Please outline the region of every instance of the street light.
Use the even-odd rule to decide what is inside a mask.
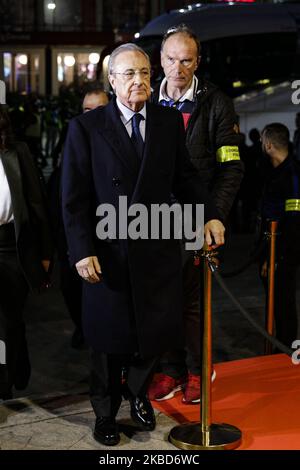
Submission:
[[[66,55],[64,58],[64,64],[68,67],[73,67],[76,61],[74,56],[72,55]]]
[[[52,16],[52,30],[54,30],[55,21],[55,17],[56,3],[55,1],[50,1],[52,2],[48,2],[47,5],[48,10],[51,12]]]
[[[89,62],[94,65],[95,65],[99,62],[100,58],[100,55],[97,53],[94,52],[89,54]]]
[[[25,54],[21,54],[17,56],[17,59],[20,65],[27,65],[28,63],[28,56]]]

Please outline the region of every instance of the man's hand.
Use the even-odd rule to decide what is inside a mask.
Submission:
[[[223,245],[225,241],[224,236],[225,228],[221,221],[220,221],[216,219],[211,220],[205,224],[204,229],[204,235],[206,243],[213,248],[214,248],[220,245]]]
[[[48,273],[50,266],[50,260],[42,260],[42,265],[45,271],[46,272]]]
[[[44,270],[46,274],[45,273],[45,278],[40,287],[42,289],[47,289],[51,287],[51,283],[49,275],[49,273],[51,262],[50,260],[42,260],[41,262]]]
[[[92,283],[96,283],[101,281],[102,279],[102,274],[101,267],[99,263],[98,259],[96,256],[92,256],[83,259],[76,263],[76,268],[79,275],[86,281]]]
[[[268,276],[268,262],[266,261],[265,260],[261,268],[261,277],[263,278],[267,278]]]

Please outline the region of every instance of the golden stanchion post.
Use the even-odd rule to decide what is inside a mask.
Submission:
[[[268,278],[268,300],[266,322],[266,330],[272,337],[274,333],[274,303],[275,281],[275,274],[276,252],[276,240],[278,224],[278,221],[270,221],[268,236],[269,242],[269,255]],[[272,354],[272,345],[267,339],[265,342],[265,354]]]
[[[201,405],[200,403],[202,421],[198,422],[188,423],[179,425],[171,429],[169,436],[169,440],[179,449],[192,450],[218,450],[233,449],[239,446],[241,442],[241,431],[234,426],[223,423],[212,423],[211,414],[212,403],[211,394],[212,351],[212,303],[211,299],[212,283],[212,270],[216,268],[213,258],[216,254],[205,243],[202,255],[204,259],[204,297],[203,302],[204,310],[203,334],[202,376]]]

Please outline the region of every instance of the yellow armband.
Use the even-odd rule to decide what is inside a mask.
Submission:
[[[285,201],[285,211],[300,211],[300,199],[289,199]]]
[[[218,149],[216,154],[217,162],[220,163],[228,162],[229,161],[240,160],[240,157],[239,150],[238,146],[223,146]]]

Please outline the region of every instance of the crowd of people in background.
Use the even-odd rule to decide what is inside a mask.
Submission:
[[[9,114],[17,140],[26,142],[37,165],[48,180],[55,169],[59,165],[63,150],[63,144],[66,138],[69,120],[79,114],[93,108],[93,101],[97,105],[99,96],[111,98],[110,93],[106,93],[98,82],[88,84],[84,92],[72,90],[57,97],[42,98],[34,94],[25,96],[8,95]],[[262,151],[260,134],[263,129],[251,128],[247,135],[240,131],[241,142],[239,146],[241,159],[244,163],[245,173],[231,212],[231,228],[236,233],[251,233],[255,231],[256,221],[264,178],[268,163]],[[295,160],[300,162],[300,112],[295,117],[296,128],[289,144]],[[84,103],[84,99],[93,100],[87,102],[88,106]]]

